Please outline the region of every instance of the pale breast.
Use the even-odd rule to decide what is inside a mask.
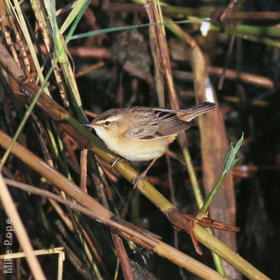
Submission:
[[[148,161],[161,156],[164,154],[169,144],[174,141],[177,135],[172,135],[165,137],[146,140],[139,140],[134,138],[132,142],[128,141],[124,141],[120,137],[118,141],[114,141],[114,143],[106,143],[109,149],[126,159],[132,161]]]

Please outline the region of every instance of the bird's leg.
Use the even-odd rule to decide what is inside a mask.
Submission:
[[[138,183],[140,180],[144,180],[145,179],[148,172],[155,163],[156,162],[158,158],[154,158],[156,159],[153,159],[151,163],[149,165],[142,173],[137,176],[138,177],[133,178],[133,182],[134,188],[136,188]]]

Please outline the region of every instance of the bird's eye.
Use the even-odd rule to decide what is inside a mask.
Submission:
[[[107,127],[110,123],[110,121],[107,121],[104,123]]]

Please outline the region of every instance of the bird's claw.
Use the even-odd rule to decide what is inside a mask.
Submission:
[[[138,185],[139,182],[146,179],[146,173],[144,172],[140,174],[132,179],[133,188],[136,189]]]
[[[111,166],[114,168],[117,163],[125,159],[122,158],[117,156],[118,157],[115,157],[112,161]]]

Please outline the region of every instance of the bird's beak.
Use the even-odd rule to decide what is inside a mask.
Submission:
[[[94,124],[91,123],[87,124],[81,124],[86,127],[93,128],[94,126]]]
[[[82,125],[90,128],[93,128],[97,126],[100,126],[100,124],[93,122],[92,122],[88,124],[84,124]]]

